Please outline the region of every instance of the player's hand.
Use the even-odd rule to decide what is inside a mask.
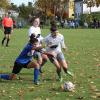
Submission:
[[[64,52],[67,52],[67,48],[63,48]]]
[[[11,33],[13,33],[13,29],[12,28]]]
[[[47,52],[47,56],[52,57],[56,57],[56,53],[54,52]]]

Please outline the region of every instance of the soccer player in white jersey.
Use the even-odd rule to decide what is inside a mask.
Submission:
[[[62,49],[66,50],[66,45],[65,47],[64,39],[63,35],[59,33],[56,27],[57,26],[52,26],[50,30],[51,32],[46,38],[45,36],[46,50],[47,52],[51,52],[54,56],[55,57],[49,57],[50,61],[55,65],[57,69],[57,73],[60,81],[62,81],[61,74],[61,66],[63,68],[64,72],[72,76],[74,75],[69,71],[68,70],[68,66],[65,60],[64,55],[65,54],[63,54],[61,49],[64,48]]]
[[[38,17],[33,17],[31,21],[32,25],[29,29],[28,34],[30,38],[31,34],[33,34],[35,38],[39,39],[38,40],[38,45],[41,46],[42,45],[43,37],[41,35],[41,30],[39,26],[40,24],[40,18]],[[46,63],[48,58],[47,55],[43,54],[39,53],[41,52],[36,52],[36,57],[38,61],[38,62],[41,66],[39,71],[40,71],[41,74],[42,72],[41,67]]]

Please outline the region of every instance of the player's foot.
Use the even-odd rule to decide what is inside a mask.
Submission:
[[[34,81],[35,86],[36,85],[39,85],[40,84],[39,81]]]
[[[61,78],[60,76],[58,79],[59,82],[62,82],[63,80],[62,76]]]
[[[39,71],[40,73],[44,73],[43,72],[40,68]]]
[[[73,77],[74,76],[73,73],[67,70],[67,74]]]
[[[9,47],[7,43],[6,47]]]
[[[4,41],[2,41],[1,43],[2,47],[4,45]]]

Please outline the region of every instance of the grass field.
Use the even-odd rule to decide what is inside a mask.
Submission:
[[[43,68],[44,73],[43,74],[40,78],[41,82],[41,85],[37,86],[36,86],[32,83],[33,77],[33,69],[23,69],[19,75],[23,79],[19,80],[8,81],[4,80],[0,80],[0,100],[100,100],[100,29],[74,29],[76,30],[68,29],[70,30],[64,29],[60,29],[59,31],[63,34],[65,38],[65,42],[68,48],[68,52],[64,54],[70,70],[74,73],[74,79],[69,76],[65,76],[62,70],[62,75],[64,79],[65,80],[61,83],[56,80],[57,75],[56,74],[56,70],[54,66],[48,61]],[[12,67],[15,60],[18,55],[27,42],[28,41],[28,37],[27,33],[28,29],[23,29],[19,30],[15,29],[13,34],[12,34],[10,43],[10,47],[2,47],[0,44],[0,73],[11,73]],[[64,81],[72,81],[76,86],[75,88],[75,92],[63,92],[60,88],[60,87],[62,83],[63,85]],[[49,29],[43,29],[42,33],[44,37],[49,31]],[[2,31],[0,29],[0,42],[2,41],[3,35]]]

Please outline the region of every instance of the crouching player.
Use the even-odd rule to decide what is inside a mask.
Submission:
[[[57,69],[57,73],[60,81],[62,81],[61,74],[61,66],[63,68],[64,72],[72,76],[74,75],[69,71],[68,70],[68,66],[65,60],[63,53],[61,49],[62,47],[65,51],[66,49],[66,45],[65,47],[64,39],[63,35],[58,32],[56,26],[52,26],[50,30],[51,31],[49,35],[46,37],[45,38],[46,48],[47,52],[51,53],[50,52],[55,56],[53,57],[54,56],[50,57],[52,56],[48,56],[51,62],[55,65]]]
[[[15,61],[14,66],[12,72],[12,74],[10,75],[6,74],[2,74],[1,73],[0,78],[8,80],[12,80],[16,78],[16,75],[20,72],[22,68],[34,68],[34,81],[33,79],[34,84],[38,85],[38,80],[39,70],[39,66],[38,62],[35,61],[35,63],[32,59],[33,55],[34,55],[33,50],[35,53],[35,49],[37,49],[37,45],[38,41],[36,38],[35,39],[33,35],[31,35],[30,38],[29,42],[24,48],[20,54]]]

